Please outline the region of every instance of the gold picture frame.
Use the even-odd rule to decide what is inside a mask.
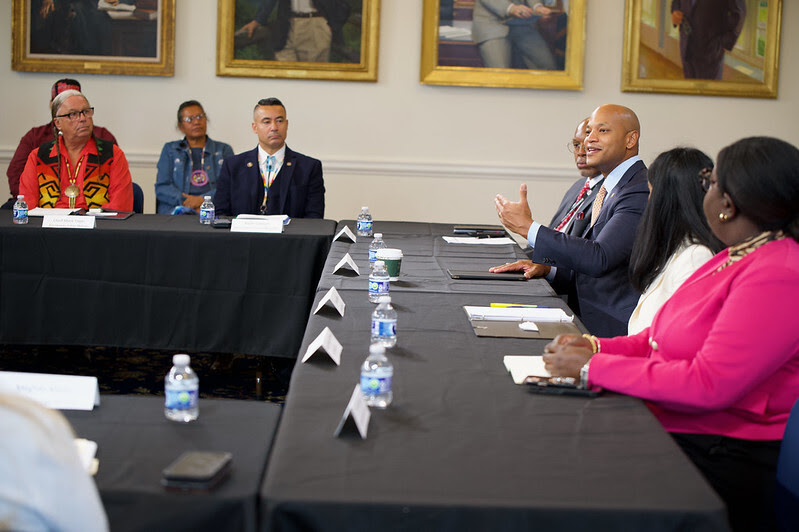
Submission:
[[[741,3],[731,2],[736,7],[722,10],[728,17],[726,44],[713,50],[694,47],[684,36],[681,49],[681,35],[696,35],[700,26],[696,18],[692,27],[690,17],[698,14],[683,15],[683,22],[675,26],[671,11],[672,0],[626,0],[622,91],[764,98],[777,98],[782,10],[782,0],[741,0]],[[713,72],[722,79],[711,78]],[[721,16],[716,8],[716,18]]]
[[[126,9],[119,7],[105,10],[92,3],[73,8],[71,12],[61,11],[71,7],[64,2],[46,2],[42,0],[13,0],[12,13],[12,70],[19,71],[164,76],[174,76],[174,40],[175,0],[153,0],[142,2],[143,8],[132,4]],[[92,28],[88,34],[80,32],[83,27]]]
[[[533,17],[534,23],[527,23],[523,26],[509,26],[510,17],[489,21],[508,36],[497,40],[511,39],[513,32],[521,31],[528,35],[531,28],[545,38],[546,44],[556,61],[555,69],[536,69],[535,64],[512,55],[510,69],[503,62],[501,67],[485,67],[489,55],[484,55],[483,44],[478,45],[473,34],[473,5],[482,0],[424,0],[420,81],[424,84],[444,85],[574,90],[583,90],[583,67],[585,47],[586,0],[569,0],[567,10],[557,10],[558,3],[543,2],[554,6],[553,17]],[[478,12],[480,28],[477,32],[478,39],[483,38],[485,22],[482,18],[483,14]],[[450,16],[446,10],[452,8],[452,25],[445,24],[442,15]],[[505,24],[509,29],[502,28],[501,24]]]
[[[237,10],[238,0],[218,0],[217,53],[217,75],[223,76],[354,81],[376,82],[378,73],[378,51],[380,0],[349,0],[349,12],[334,25],[331,19],[327,21],[332,33],[332,41],[328,61],[304,61],[279,59],[276,55],[286,50],[275,51],[274,37],[279,34],[280,6],[273,10],[267,24],[258,29],[262,31],[261,41],[255,31],[250,37],[243,33],[241,24],[247,19],[253,19],[251,15],[244,17]],[[287,34],[293,21],[289,21],[289,26],[281,29]],[[243,11],[252,1],[240,5]]]

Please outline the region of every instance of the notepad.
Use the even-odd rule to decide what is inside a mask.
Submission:
[[[530,376],[544,378],[550,378],[551,374],[545,369],[545,365],[542,356],[537,356],[533,355],[529,356],[521,355],[507,355],[503,357],[504,365],[510,374],[515,384],[524,384],[525,380]]]
[[[494,307],[472,306],[463,306],[466,312],[468,317],[471,321],[480,320],[507,321],[530,321],[538,323],[547,322],[572,322],[574,318],[566,314],[563,310],[558,308],[538,307]]]

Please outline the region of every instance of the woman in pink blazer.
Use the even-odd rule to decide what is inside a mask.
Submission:
[[[579,379],[581,385],[602,388],[642,398],[725,501],[733,530],[771,530],[775,528],[773,501],[776,465],[781,441],[791,407],[799,396],[799,331],[792,320],[799,297],[799,149],[775,138],[754,137],[743,139],[721,150],[714,172],[699,176],[706,190],[703,209],[713,232],[727,247],[689,277],[656,314],[650,327],[633,336],[609,338],[560,336],[546,347],[545,364],[553,375]]]

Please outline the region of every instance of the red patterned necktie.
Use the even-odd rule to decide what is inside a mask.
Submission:
[[[570,209],[555,229],[556,231],[560,231],[567,225],[570,220],[574,215],[580,206],[583,199],[590,189],[589,179],[587,179]]]

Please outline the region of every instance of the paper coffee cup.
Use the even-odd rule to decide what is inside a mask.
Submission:
[[[386,248],[377,250],[377,259],[384,261],[388,273],[391,281],[395,281],[398,280],[403,255],[402,250],[394,248]]]

